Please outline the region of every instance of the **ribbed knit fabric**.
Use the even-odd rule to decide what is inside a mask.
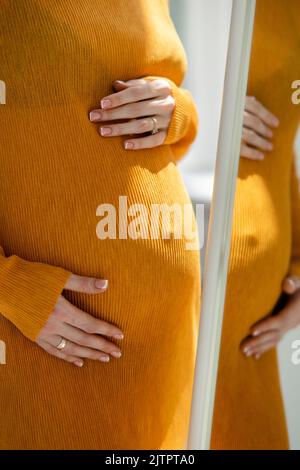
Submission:
[[[176,164],[195,138],[198,124],[196,108],[189,92],[181,88],[187,64],[185,53],[170,17],[167,0],[106,1],[102,0],[1,0],[0,5],[0,79],[6,82],[6,104],[0,107],[0,160],[1,174],[0,197],[0,243],[3,248],[0,258],[0,338],[7,345],[7,364],[0,366],[0,449],[181,449],[186,443],[193,376],[200,293],[199,251],[187,250],[185,237],[167,239],[99,239],[96,235],[97,222],[96,209],[101,204],[113,204],[119,211],[119,196],[128,196],[127,205],[143,203],[150,212],[151,204],[191,204]],[[87,360],[82,370],[49,355],[33,342],[52,310],[71,272],[109,279],[109,288],[104,294],[92,295],[64,292],[66,298],[88,313],[117,325],[123,330],[125,337],[121,343],[122,359],[111,359],[109,364]],[[176,104],[165,144],[148,150],[126,151],[123,146],[124,137],[103,138],[88,118],[89,111],[98,107],[101,99],[113,91],[112,82],[117,79],[126,80],[140,77],[165,77],[170,81]]]
[[[300,106],[292,103],[292,83],[300,77],[300,13],[298,0],[258,0],[248,90],[248,94],[255,97],[280,119],[280,127],[274,131],[274,150],[266,155],[264,161],[252,161],[242,158],[240,162],[234,213],[233,233],[221,351],[220,358],[212,440],[212,449],[288,449],[288,441],[278,375],[276,350],[266,353],[258,360],[247,358],[239,350],[240,341],[247,336],[251,325],[271,312],[280,295],[282,282],[287,274],[300,274],[300,209],[299,184],[295,177],[293,158],[294,141],[300,118]]]

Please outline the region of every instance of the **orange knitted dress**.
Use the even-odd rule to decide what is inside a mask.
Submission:
[[[292,84],[300,78],[300,6],[298,0],[257,0],[257,6],[248,94],[255,97],[280,119],[280,127],[274,131],[274,150],[266,155],[264,161],[252,161],[242,158],[240,162],[234,213],[233,233],[224,323],[219,368],[212,442],[213,449],[288,449],[288,440],[278,374],[276,351],[272,350],[257,360],[245,357],[239,350],[240,341],[249,334],[249,327],[272,311],[280,295],[282,282],[288,273],[300,275],[300,204],[299,191],[294,168],[294,141],[300,119],[300,105],[292,102],[293,89]]]
[[[200,295],[199,249],[188,250],[184,236],[177,239],[170,229],[170,238],[100,239],[95,235],[98,218],[95,211],[100,204],[113,204],[118,211],[120,195],[127,196],[127,205],[143,203],[150,211],[151,204],[191,204],[176,164],[194,139],[197,131],[197,113],[192,97],[181,85],[186,69],[186,56],[169,14],[167,0],[69,0],[0,0],[0,80],[6,84],[6,104],[0,105],[0,244],[3,248],[0,260],[0,340],[6,343],[6,365],[0,365],[0,449],[181,449],[186,444],[193,377]],[[104,294],[92,295],[64,292],[67,299],[83,310],[120,327],[124,333],[121,359],[112,359],[108,364],[87,360],[83,368],[79,369],[48,354],[33,342],[52,311],[70,273],[109,279],[109,288]],[[176,105],[164,145],[146,150],[126,151],[123,146],[124,137],[103,138],[88,117],[89,111],[98,107],[101,99],[113,91],[112,81],[159,75],[170,80]]]

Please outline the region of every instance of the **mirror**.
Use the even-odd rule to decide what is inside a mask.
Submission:
[[[278,319],[283,318],[283,309],[287,302],[291,305],[292,297],[281,293],[285,290],[283,283],[287,275],[300,276],[300,214],[298,173],[300,148],[298,128],[300,118],[299,107],[300,83],[298,2],[257,0],[246,98],[242,116],[243,126],[243,139],[237,179],[235,179],[235,160],[231,161],[232,177],[217,195],[210,213],[210,229],[208,250],[202,250],[202,258],[206,251],[206,267],[202,297],[202,317],[191,421],[190,448],[235,449],[299,449],[300,413],[296,392],[300,386],[296,367],[299,362],[300,331],[296,303],[294,309],[294,317],[290,316],[286,326],[275,332]],[[234,35],[235,16],[230,17],[232,2],[197,2],[197,6],[187,3],[186,16],[192,8],[190,24],[200,19],[201,26],[190,30],[202,35],[200,48],[188,51],[196,56],[191,62],[198,65],[198,73],[201,77],[193,91],[199,94],[198,104],[202,125],[197,149],[191,156],[200,159],[199,168],[190,163],[182,166],[192,198],[210,205],[213,169],[221,165],[225,147],[223,141],[216,163],[214,157],[217,152],[216,143],[226,128],[225,139],[230,140],[230,127],[227,121],[220,123],[220,116],[226,112],[226,94],[221,108],[222,94],[229,91],[223,84],[226,57],[228,75],[237,38],[230,49],[230,35]],[[234,191],[236,185],[231,239],[227,238],[222,255],[217,261],[210,250],[218,224],[222,224],[221,206],[225,211],[230,191]],[[244,25],[244,51],[239,66],[247,73],[247,48],[251,42],[254,2],[247,2],[248,9]],[[222,305],[222,289],[227,286],[221,336],[222,314],[217,314]],[[222,276],[226,270],[226,249],[231,245],[227,279]],[[213,373],[218,368],[215,399],[212,404],[211,395],[214,388]],[[216,300],[210,298],[207,284],[215,287]],[[219,362],[216,367],[216,353],[221,335]],[[236,93],[236,101],[241,104],[241,84]],[[209,269],[215,261],[218,267],[212,274]],[[262,322],[263,318],[270,318],[270,324]],[[222,244],[225,240],[220,237],[216,243]],[[259,326],[268,330],[260,333]],[[207,437],[210,433],[212,423],[211,441]],[[237,116],[232,112],[232,121]]]

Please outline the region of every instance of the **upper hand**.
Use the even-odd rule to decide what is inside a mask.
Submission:
[[[166,137],[173,111],[175,107],[175,101],[171,93],[171,87],[168,81],[164,79],[147,80],[142,78],[124,82],[116,80],[113,84],[117,92],[102,98],[101,103],[101,108],[97,109],[91,111],[89,116],[91,121],[97,123],[104,121],[112,121],[121,119],[127,121],[120,123],[106,122],[99,130],[102,137],[110,137],[124,135],[135,135],[138,137],[125,140],[124,145],[125,149],[135,150],[145,148],[150,148],[162,145]],[[158,132],[154,134],[141,137],[138,135],[153,131],[153,122],[150,116],[156,119]]]
[[[289,295],[289,299],[285,307],[278,313],[274,315],[270,315],[256,323],[250,328],[250,335],[242,341],[241,348],[246,356],[253,356],[258,359],[261,355],[277,345],[283,335],[300,324],[300,279],[295,276],[290,276],[285,279],[283,285],[283,292]]]
[[[264,152],[269,152],[273,150],[273,144],[271,140],[273,137],[273,128],[277,128],[279,124],[278,118],[265,108],[255,97],[247,96],[246,100],[243,123],[243,127],[241,149],[241,157],[243,157],[254,160],[264,160]]]
[[[83,364],[83,358],[86,358],[108,362],[111,356],[119,358],[121,354],[120,348],[109,339],[111,338],[122,339],[123,335],[122,331],[114,325],[98,319],[81,310],[70,303],[66,298],[61,295],[58,300],[56,305],[47,322],[41,331],[36,341],[38,345],[50,354],[81,367]],[[74,274],[69,277],[64,289],[91,294],[98,294],[105,291],[108,283],[107,280],[103,280],[75,275]],[[64,349],[58,350],[57,346],[61,343],[62,339],[66,340]]]

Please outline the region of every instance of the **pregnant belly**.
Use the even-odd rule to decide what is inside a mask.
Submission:
[[[127,165],[125,175],[122,179],[122,167],[116,167],[114,172],[104,175],[103,168],[97,170],[92,165],[92,170],[80,175],[67,175],[75,180],[73,185],[68,180],[68,191],[64,186],[63,177],[58,173],[55,181],[50,172],[44,185],[34,183],[30,188],[30,195],[27,185],[12,198],[3,193],[1,212],[3,219],[1,239],[6,255],[16,254],[25,259],[61,266],[77,274],[109,279],[109,288],[103,295],[91,296],[67,292],[66,296],[79,307],[92,314],[125,328],[144,328],[148,325],[150,334],[156,335],[156,328],[175,328],[187,319],[187,312],[193,312],[198,301],[200,277],[198,236],[195,218],[192,214],[191,202],[175,164],[169,163],[155,172],[137,165]],[[135,205],[150,214],[152,210],[162,209],[159,215],[160,224],[158,232],[149,224],[149,231],[143,231],[145,219],[138,219]],[[182,215],[181,232],[173,221],[175,213]],[[124,231],[124,220],[119,215],[127,213],[127,230]],[[120,196],[127,200],[127,208],[121,207]],[[185,213],[189,222],[187,233],[184,227]],[[19,180],[14,187],[22,186],[22,174]],[[162,162],[166,157],[167,148],[162,151]],[[106,225],[101,233],[100,225]],[[105,185],[105,178],[111,184]],[[136,234],[142,235],[136,239]]]
[[[244,320],[247,313],[254,321],[269,313],[276,303],[281,292],[282,281],[287,272],[290,263],[291,233],[290,210],[288,192],[283,185],[273,194],[268,186],[267,182],[258,175],[252,175],[244,179],[239,179],[236,196],[234,214],[227,293],[227,302],[229,310],[240,314]]]

